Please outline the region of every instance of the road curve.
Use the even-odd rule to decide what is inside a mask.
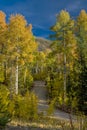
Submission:
[[[45,83],[44,81],[34,81],[34,86],[32,91],[35,93],[39,100],[38,105],[38,111],[41,112],[46,113],[46,112],[49,107],[49,106],[47,102],[46,94],[47,94]],[[56,118],[62,119],[65,120],[70,120],[70,115],[69,114],[58,109],[55,109],[54,112],[51,117]],[[73,116],[72,115],[72,119],[75,120],[75,117]]]

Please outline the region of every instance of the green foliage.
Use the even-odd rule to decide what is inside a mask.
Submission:
[[[87,114],[86,110],[87,108],[87,102],[86,104],[87,100],[87,77],[86,79],[87,75],[87,43],[86,45],[87,41],[87,14],[85,10],[82,10],[79,15],[77,21],[77,30],[78,28],[77,33],[78,49],[78,54],[79,56],[78,61],[80,68],[79,77],[78,81],[79,79],[79,89],[78,94],[77,94],[79,99],[78,103],[78,107],[80,111],[84,111],[85,114]]]
[[[21,71],[19,71],[19,78],[20,76],[19,81],[19,93],[24,95],[26,92],[26,91],[31,90],[33,82],[33,78],[32,73],[31,73],[29,68],[25,69],[21,69]]]
[[[38,72],[40,73],[33,74],[34,80],[44,80],[46,77],[47,73],[45,72]]]
[[[5,14],[0,10],[0,55],[1,53],[0,62],[0,83],[7,84],[10,91],[11,97],[15,90],[19,88],[20,95],[16,96],[13,96],[11,100],[8,99],[9,93],[5,87],[1,87],[0,98],[1,105],[0,109],[7,113],[5,119],[3,113],[1,116],[3,122],[10,119],[8,115],[9,111],[13,117],[24,119],[34,119],[37,115],[37,100],[34,94],[26,93],[26,91],[30,89],[34,80],[46,80],[47,82],[48,97],[50,101],[52,100],[51,107],[53,110],[53,101],[55,98],[56,105],[59,107],[64,105],[71,109],[83,111],[87,115],[87,14],[85,10],[82,10],[76,20],[73,20],[70,15],[66,10],[62,10],[56,17],[56,23],[50,28],[54,33],[53,37],[53,41],[51,45],[51,49],[49,49],[43,52],[41,50],[40,52],[36,51],[37,45],[33,36],[32,31],[32,25],[28,25],[27,22],[23,16],[19,14],[15,15],[11,15],[10,20],[7,25],[5,19]]]
[[[9,102],[10,104],[9,97],[9,92],[7,88],[6,87],[6,86],[1,85],[0,88],[0,127],[5,127],[8,122],[10,122],[11,118],[11,116],[9,110]]]
[[[4,69],[3,65],[0,64],[0,82],[2,83],[4,80]]]
[[[23,120],[28,121],[29,120],[33,120],[37,118],[37,100],[36,96],[32,93],[27,92],[24,96],[18,95],[13,97],[12,101],[13,103],[12,102],[13,106],[11,109],[10,109],[13,115],[13,118],[18,118],[19,120]]]
[[[30,90],[32,86],[33,81],[33,77],[30,72],[29,74],[28,72],[28,74],[26,78],[26,85],[25,85],[28,90]]]
[[[47,115],[52,115],[53,114],[55,109],[55,105],[56,99],[54,99],[50,102],[49,107],[47,110]]]
[[[55,100],[57,106],[61,105],[60,106],[63,104],[63,82],[62,75],[59,75],[56,73],[57,74],[53,73],[55,74],[51,74],[47,77],[46,82],[47,80],[47,85],[48,95],[49,99],[53,99],[52,100],[56,98],[56,102]],[[53,79],[52,77],[53,75]],[[51,80],[51,78],[52,78],[52,79]]]
[[[0,71],[1,69],[0,78],[0,82],[2,82],[6,84],[10,87],[11,93],[15,91],[16,95],[18,92],[18,83],[20,83],[20,85],[20,87],[26,87],[25,83],[26,84],[28,84],[27,86],[29,86],[30,82],[28,82],[28,78],[24,75],[26,74],[19,69],[22,69],[23,71],[24,67],[28,69],[29,72],[30,70],[30,63],[33,64],[34,56],[34,52],[36,51],[37,45],[35,42],[34,35],[33,37],[32,30],[32,24],[28,25],[26,20],[25,20],[24,16],[20,15],[21,14],[11,15],[10,17],[8,25],[5,21],[5,15],[4,13],[0,11],[0,45],[0,55],[1,53],[0,62]],[[20,73],[23,74],[22,83],[21,83],[20,82],[21,79]],[[22,84],[25,86],[23,86],[21,85]],[[25,79],[27,78],[27,80]],[[29,79],[31,79],[30,77]]]
[[[67,108],[77,110],[84,111],[86,115],[87,113],[86,111],[87,107],[87,64],[87,21],[87,14],[85,10],[82,10],[76,20],[71,19],[69,14],[67,11],[63,10],[57,15],[56,22],[51,28],[51,29],[54,33],[53,37],[52,35],[53,41],[53,42],[51,46],[52,50],[49,57],[51,61],[52,57],[54,60],[51,64],[52,68],[53,67],[51,71],[56,71],[56,75],[53,80],[49,81],[47,86],[49,94],[50,95],[52,100],[55,96],[57,100],[57,105],[60,106],[64,104],[64,106],[69,107]]]

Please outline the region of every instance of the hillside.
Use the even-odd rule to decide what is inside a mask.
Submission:
[[[51,41],[43,38],[37,37],[36,38],[36,42],[37,42],[39,47],[38,48],[39,51],[43,51],[50,48],[51,42]]]

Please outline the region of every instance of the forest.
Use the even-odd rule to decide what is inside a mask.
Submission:
[[[49,35],[50,43],[48,48],[44,50],[38,50],[38,43],[35,36],[33,35],[32,28],[32,24],[28,24],[24,16],[20,14],[15,14],[17,15],[12,14],[6,23],[6,14],[2,11],[0,11],[0,129],[2,129],[7,123],[13,121],[11,120],[33,121],[38,119],[40,115],[38,113],[38,99],[36,95],[32,91],[34,81],[45,81],[47,92],[47,99],[49,104],[53,104],[57,108],[66,112],[70,113],[79,114],[87,116],[87,14],[85,10],[81,10],[80,14],[74,19],[70,15],[66,10],[61,10],[57,15],[54,25],[51,26],[50,29],[53,33],[52,35]],[[87,130],[85,129],[78,129],[81,130]]]

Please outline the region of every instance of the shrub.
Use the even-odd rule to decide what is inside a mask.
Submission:
[[[28,120],[32,120],[37,118],[37,100],[36,96],[32,93],[27,92],[24,96],[19,95],[15,96],[14,96],[13,100],[14,104],[13,102],[14,106],[13,115],[14,118],[18,118],[18,119],[27,121]]]
[[[11,116],[8,109],[9,107],[9,92],[7,88],[6,87],[6,86],[1,85],[0,88],[0,128],[5,127],[7,123],[11,120]]]

